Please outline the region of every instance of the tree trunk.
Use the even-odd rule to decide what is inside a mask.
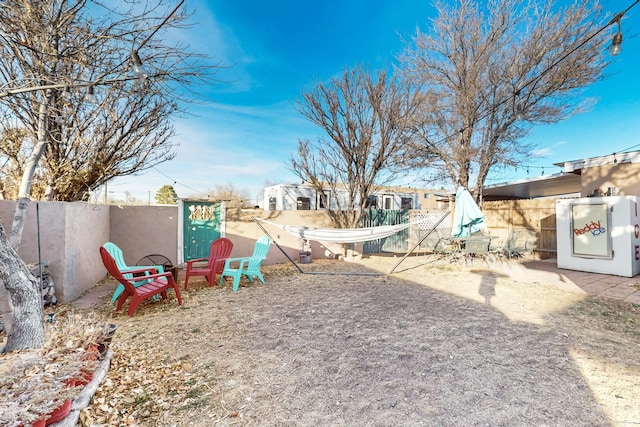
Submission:
[[[43,101],[40,105],[38,117],[38,140],[26,163],[20,186],[9,240],[7,240],[4,229],[0,223],[0,280],[4,285],[4,290],[0,292],[0,311],[5,321],[5,328],[8,338],[4,351],[10,351],[28,348],[40,348],[44,343],[43,304],[41,291],[37,282],[16,252],[20,244],[29,203],[33,177],[40,159],[44,152],[48,138],[47,122],[49,106],[53,97],[52,90],[47,90]]]
[[[9,243],[4,231],[4,227],[0,223],[0,280],[3,282],[13,307],[13,314],[11,320],[11,329],[7,331],[7,343],[3,350],[6,352],[30,348],[39,348],[45,343],[44,313],[41,294],[37,281]]]
[[[24,227],[24,224],[30,200],[28,196],[26,197],[21,197],[17,200],[14,212],[13,222],[9,242],[12,248],[13,248],[17,251],[21,242],[21,239]]]
[[[11,304],[10,297],[5,287],[4,283],[2,279],[0,279],[0,317],[2,320],[4,329],[7,335],[11,333],[13,322],[13,308]]]
[[[27,210],[30,196],[33,179],[38,163],[44,152],[48,139],[48,130],[47,125],[49,105],[53,98],[53,91],[49,89],[46,91],[44,99],[40,105],[38,117],[38,140],[33,150],[26,163],[22,177],[18,195],[18,202],[16,206],[11,232],[10,241],[12,247],[17,250],[20,244]]]

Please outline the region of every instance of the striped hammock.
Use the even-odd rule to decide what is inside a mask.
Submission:
[[[273,226],[300,238],[309,240],[340,243],[351,243],[362,242],[384,238],[392,235],[409,227],[410,223],[394,225],[388,225],[365,228],[339,229],[306,227],[304,226],[291,226],[278,224],[259,218],[255,219]]]

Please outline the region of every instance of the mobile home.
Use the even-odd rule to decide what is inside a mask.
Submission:
[[[306,184],[280,184],[264,188],[264,210],[269,211],[292,210],[316,210],[345,208],[348,202],[348,196],[347,191],[338,189],[335,193],[327,190],[320,194],[313,186]],[[421,210],[419,192],[398,192],[386,189],[372,192],[364,205],[368,208],[391,210]]]
[[[308,184],[279,184],[264,188],[264,210],[269,211],[294,210],[310,210],[337,209],[338,205],[343,206],[347,205],[348,198],[346,190],[339,190],[333,194],[328,190],[323,193],[319,193],[314,187]]]

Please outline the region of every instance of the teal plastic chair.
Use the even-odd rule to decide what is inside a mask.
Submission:
[[[119,271],[124,273],[123,276],[128,279],[130,279],[134,276],[131,274],[126,274],[126,271],[137,270],[144,268],[145,266],[129,266],[126,263],[124,259],[122,250],[118,246],[111,242],[108,242],[103,245],[104,249],[108,252],[115,261]],[[119,283],[112,297],[112,302],[115,302],[124,290],[124,286]],[[156,266],[146,266],[146,267],[152,267],[156,269],[158,274],[165,272],[163,266],[158,265]],[[134,284],[140,286],[148,282],[146,281],[139,281]],[[145,275],[149,274],[148,270]]]
[[[262,264],[265,259],[271,244],[270,239],[266,236],[262,236],[255,243],[253,255],[249,257],[235,258],[228,258],[225,262],[222,273],[220,277],[219,284],[221,287],[225,282],[225,277],[233,277],[233,292],[237,292],[239,286],[240,280],[243,275],[247,277],[253,283],[253,277],[257,277],[263,285],[265,281],[260,269]]]

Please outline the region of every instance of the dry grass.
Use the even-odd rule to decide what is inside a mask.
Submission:
[[[497,426],[512,425],[633,426],[640,420],[640,352],[640,307],[615,301],[591,299],[539,283],[516,282],[509,275],[483,270],[425,266],[415,259],[413,266],[391,276],[298,274],[291,265],[266,266],[267,285],[242,283],[239,293],[231,292],[230,286],[209,288],[198,282],[182,295],[186,303],[179,308],[172,297],[169,301],[145,301],[134,318],[112,313],[113,305],[106,301],[96,311],[120,326],[112,343],[115,354],[110,372],[81,418],[89,425],[187,426],[236,425]],[[321,261],[303,267],[319,271],[370,272],[388,268],[392,260],[370,259],[361,264]]]

